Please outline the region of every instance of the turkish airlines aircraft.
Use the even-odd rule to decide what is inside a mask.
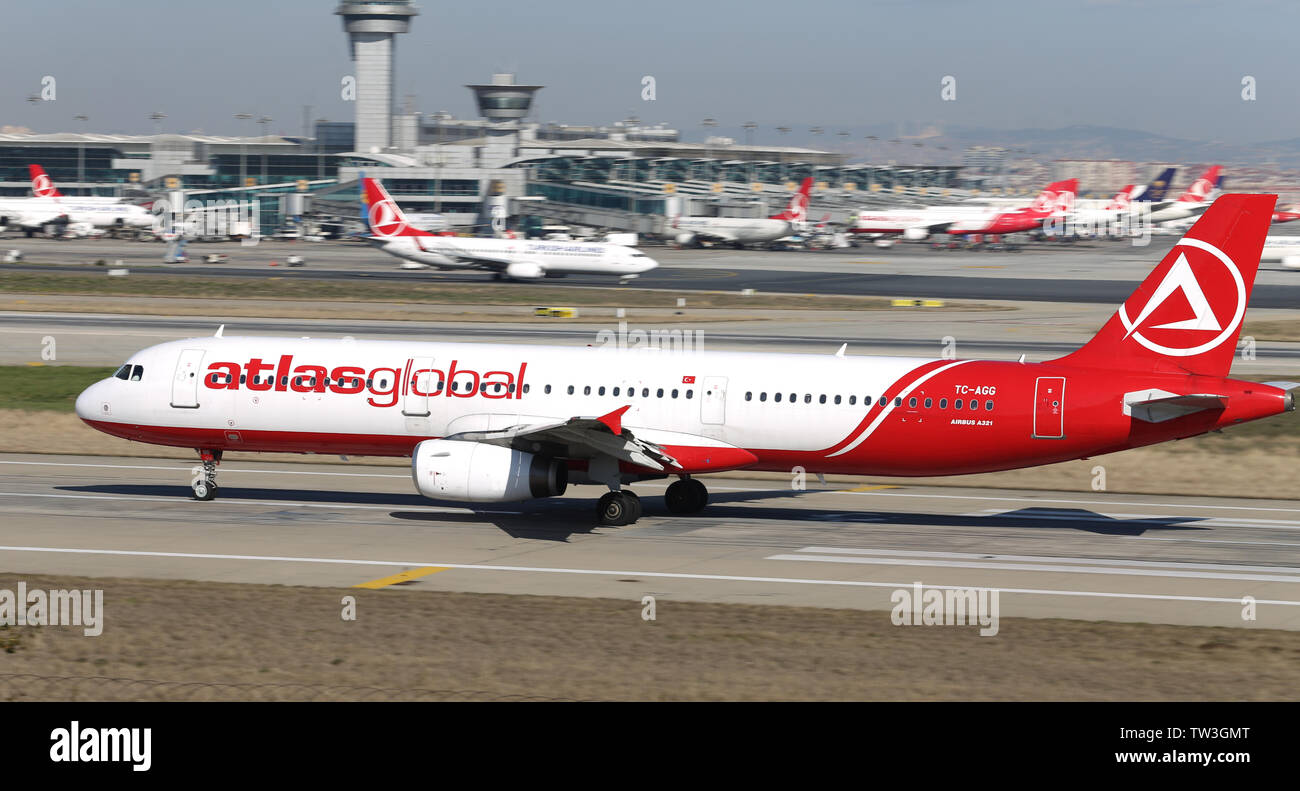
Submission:
[[[1210,203],[1209,198],[1219,182],[1221,167],[1217,165],[1209,168],[1184,191],[1175,201],[1154,203],[1148,220],[1153,223],[1168,222],[1198,215],[1208,209]]]
[[[1045,220],[1068,212],[1073,205],[1078,186],[1077,178],[1051,183],[1044,188],[1030,205],[1015,209],[1001,209],[994,207],[961,205],[879,211],[861,210],[849,227],[850,232],[901,236],[905,239],[920,240],[936,233],[963,234],[1001,234],[1027,231],[1042,227]]]
[[[439,269],[490,271],[496,279],[532,280],[569,274],[616,274],[623,283],[657,267],[658,263],[637,249],[608,243],[523,240],[445,236],[421,230],[413,226],[379,181],[372,178],[363,178],[363,212],[372,235],[369,240],[391,255],[426,266]]]
[[[699,241],[725,243],[741,248],[748,244],[764,244],[792,235],[805,223],[813,179],[809,177],[804,179],[799,190],[792,196],[785,210],[766,219],[722,217],[700,217],[678,216],[673,218],[669,225],[677,245],[684,246]]]
[[[17,225],[32,232],[62,217],[67,217],[69,226],[81,226],[83,230],[111,227],[149,228],[153,226],[154,217],[145,207],[123,202],[115,198],[97,197],[69,197],[62,194],[39,165],[31,164],[29,168],[34,198],[0,198],[0,225]]]
[[[1300,236],[1270,236],[1265,239],[1264,246],[1260,257],[1261,262],[1277,262],[1288,268],[1300,269]]]
[[[1293,410],[1295,383],[1260,384],[1228,377],[1276,195],[1223,196],[1174,247],[1091,341],[1071,355],[1042,363],[890,357],[659,350],[409,341],[380,341],[216,336],[163,343],[137,352],[110,378],[89,386],[76,400],[76,413],[91,427],[129,440],[197,449],[206,471],[192,485],[200,501],[216,496],[216,465],[225,450],[412,457],[413,482],[421,494],[437,500],[486,503],[560,495],[569,483],[604,486],[597,517],[601,524],[627,524],[641,514],[640,500],[625,486],[649,479],[678,477],[665,494],[671,513],[697,512],[708,500],[698,474],[739,469],[898,476],[958,475],[1050,464],[1188,437]]]

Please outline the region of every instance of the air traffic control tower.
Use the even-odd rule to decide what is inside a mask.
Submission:
[[[392,145],[392,117],[393,113],[395,36],[409,31],[411,18],[420,12],[409,0],[342,0],[335,14],[343,17],[344,30],[348,34],[356,78],[355,150],[364,153],[380,152]]]

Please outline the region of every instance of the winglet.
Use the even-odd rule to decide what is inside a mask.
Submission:
[[[224,324],[219,326],[213,337],[219,338],[223,337],[224,329]]]
[[[841,347],[837,351],[834,356],[838,358],[844,358],[847,348],[847,343],[843,343]]]
[[[629,404],[596,419],[605,426],[616,436],[622,436],[622,428],[621,419],[624,413],[632,406]]]

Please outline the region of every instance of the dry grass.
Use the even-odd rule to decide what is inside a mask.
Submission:
[[[1285,320],[1257,321],[1247,321],[1241,334],[1253,337],[1258,341],[1300,342],[1300,319],[1289,319]]]
[[[102,636],[87,639],[75,628],[23,628],[14,653],[0,653],[0,700],[61,699],[490,699],[517,695],[567,699],[707,700],[1294,700],[1300,697],[1300,633],[1269,630],[1003,618],[998,637],[980,638],[976,628],[895,627],[886,612],[658,601],[657,621],[642,621],[639,593],[624,600],[452,593],[390,589],[378,591],[168,581],[24,577],[30,588],[104,588],[105,626]],[[345,622],[339,617],[342,595],[357,595],[357,621]],[[0,587],[14,589],[19,577],[0,573]],[[160,683],[74,680],[94,676]],[[42,679],[13,679],[18,674],[36,674]]]

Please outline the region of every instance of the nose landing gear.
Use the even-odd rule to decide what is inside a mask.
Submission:
[[[212,450],[198,449],[203,468],[194,467],[194,476],[192,480],[192,488],[195,499],[202,501],[209,501],[215,499],[219,488],[216,482],[216,467],[221,462],[222,450]]]

